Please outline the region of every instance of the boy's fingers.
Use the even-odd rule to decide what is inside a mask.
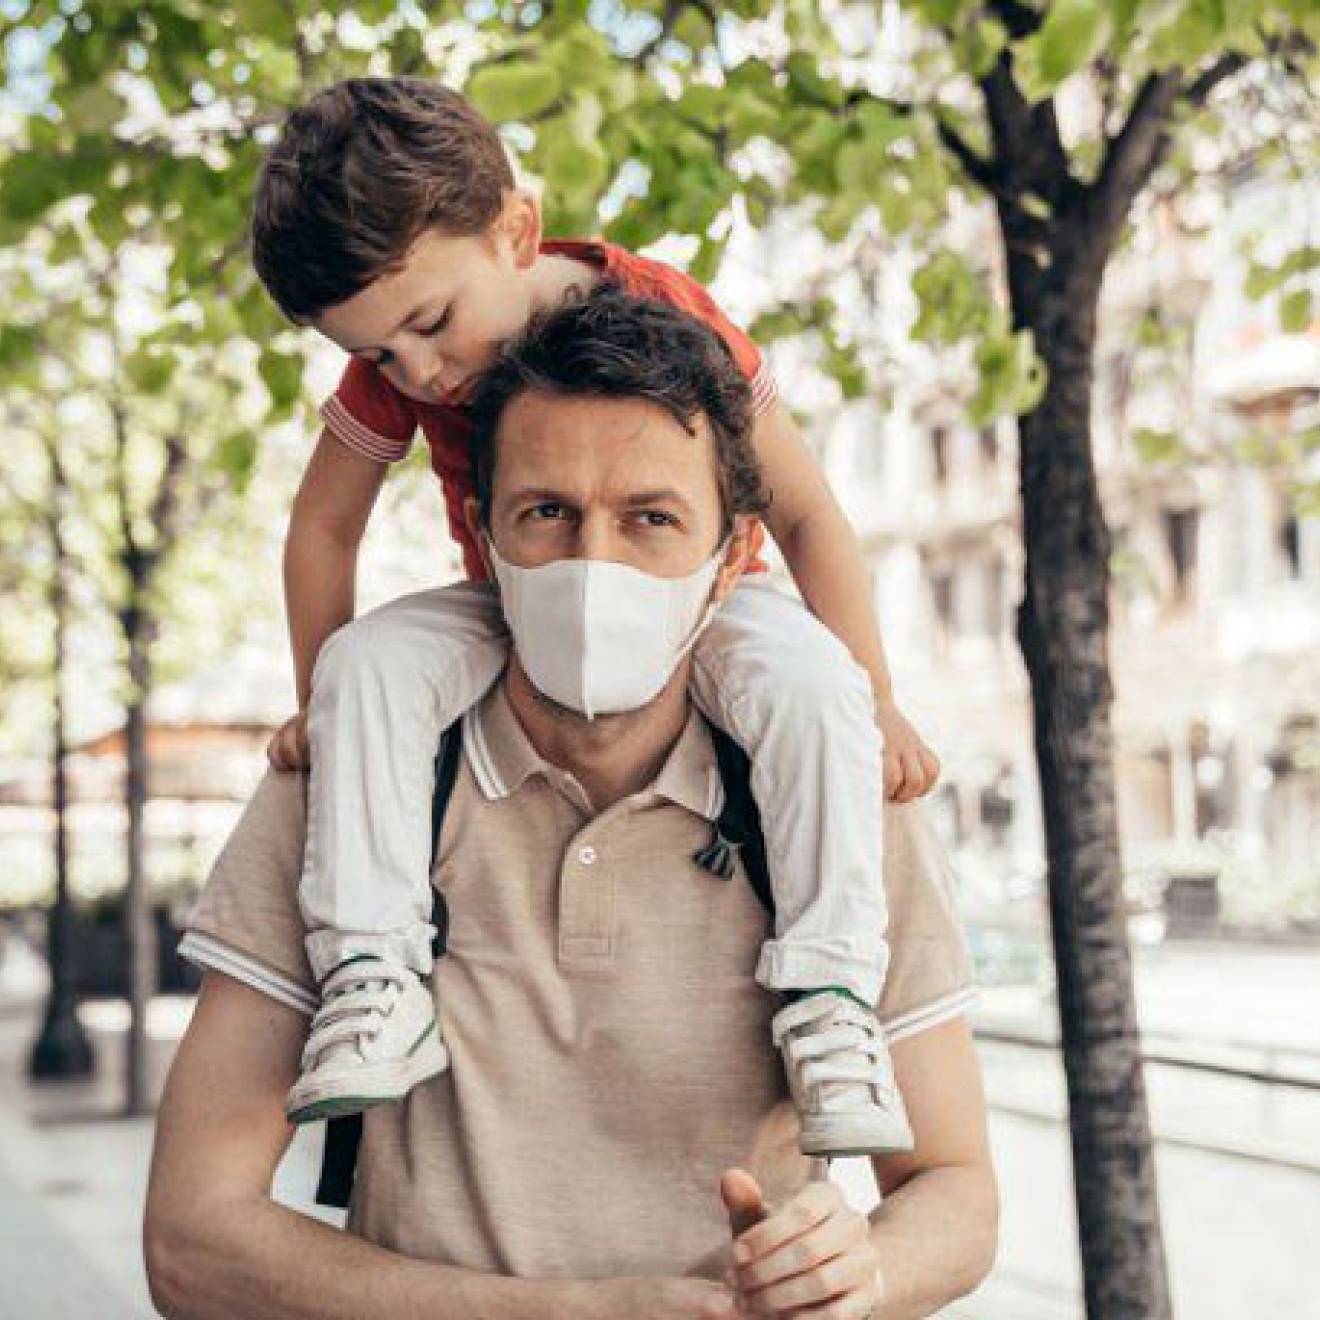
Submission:
[[[941,763],[939,759],[930,749],[923,747],[921,751],[921,762],[926,775],[925,791],[929,791],[939,779],[941,768]]]
[[[901,760],[897,752],[886,751],[884,759],[884,792],[887,800],[895,800],[903,778]]]

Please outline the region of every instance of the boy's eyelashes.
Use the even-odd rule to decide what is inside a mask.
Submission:
[[[446,308],[440,317],[427,326],[421,327],[417,331],[421,336],[429,338],[437,336],[447,327],[452,319],[453,307]],[[391,350],[381,349],[373,356],[369,356],[367,352],[359,351],[357,355],[375,366],[386,366],[395,359]]]
[[[452,318],[452,307],[447,307],[441,316],[430,325],[421,329],[420,333],[426,337],[432,337],[438,334],[446,328]]]

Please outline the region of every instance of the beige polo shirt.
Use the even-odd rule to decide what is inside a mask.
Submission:
[[[724,798],[709,733],[695,712],[652,786],[596,815],[577,781],[538,757],[498,687],[463,723],[465,753],[445,820],[434,881],[449,902],[449,947],[433,978],[452,1068],[399,1103],[368,1111],[348,1227],[368,1239],[406,1254],[506,1275],[583,1277],[714,1272],[729,1235],[716,1190],[719,1172],[735,1164],[750,1169],[777,1201],[805,1183],[811,1166],[795,1149],[796,1120],[769,1027],[779,999],[754,984],[753,973],[768,921],[745,875],[722,881],[690,860],[709,839]],[[309,1014],[317,1004],[296,896],[304,841],[305,786],[301,776],[271,774],[262,782],[219,860],[192,916],[184,953]],[[886,811],[885,878],[891,915],[892,962],[879,1011],[894,1040],[956,1016],[972,996],[969,964],[943,859],[917,807]]]

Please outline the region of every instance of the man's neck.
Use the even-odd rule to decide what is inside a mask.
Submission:
[[[588,720],[549,703],[531,684],[514,653],[503,681],[510,707],[537,753],[546,761],[574,775],[598,813],[653,782],[686,726],[690,709],[687,687],[688,665],[682,665],[658,698],[640,710]]]

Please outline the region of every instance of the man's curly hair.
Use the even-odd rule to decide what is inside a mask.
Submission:
[[[469,409],[474,425],[471,441],[476,490],[483,525],[489,525],[499,426],[511,400],[529,389],[559,396],[644,399],[662,408],[694,436],[697,417],[705,417],[711,433],[725,535],[737,514],[763,514],[771,502],[751,440],[753,414],[750,388],[723,340],[704,323],[666,302],[632,296],[607,280],[588,292],[538,314],[518,338],[505,346],[493,366],[483,374]]]

